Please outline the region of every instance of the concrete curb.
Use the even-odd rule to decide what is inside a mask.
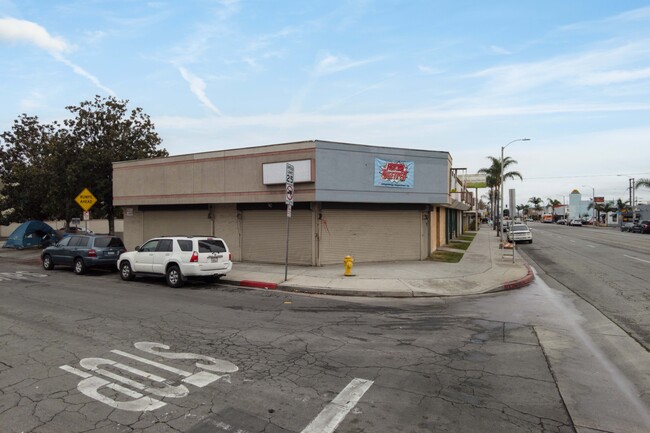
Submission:
[[[505,283],[500,290],[512,290],[522,288],[530,284],[534,279],[534,274],[532,268],[526,262],[525,264],[527,271],[527,275],[519,279]]]
[[[269,282],[265,282],[248,280],[241,280],[241,281],[225,279],[220,279],[218,283],[229,285],[244,287],[257,288],[274,290],[278,288],[278,284]]]

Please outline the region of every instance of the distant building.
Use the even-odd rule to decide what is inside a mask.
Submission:
[[[592,210],[589,209],[589,205],[591,202],[591,200],[583,200],[580,192],[576,189],[574,189],[569,196],[569,203],[568,218],[579,218],[587,216],[591,216]]]

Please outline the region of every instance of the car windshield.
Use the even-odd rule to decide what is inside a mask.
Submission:
[[[515,231],[528,231],[528,227],[526,225],[520,224],[515,224],[517,225],[513,225],[512,230]]]

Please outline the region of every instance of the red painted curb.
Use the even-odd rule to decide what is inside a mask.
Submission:
[[[241,286],[258,288],[273,289],[273,290],[277,288],[277,284],[276,283],[264,282],[245,280],[243,280],[239,282],[240,287]]]
[[[527,275],[522,278],[503,284],[503,290],[509,290],[518,289],[526,286],[532,282],[534,278],[534,275],[531,267],[526,264],[528,270]]]

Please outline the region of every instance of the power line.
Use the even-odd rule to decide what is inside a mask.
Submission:
[[[639,175],[649,175],[650,172],[642,172],[640,173],[631,173],[609,174],[580,175],[560,176],[538,177],[525,177],[524,180],[531,180],[552,179],[556,179],[579,178],[604,177],[617,177]]]

